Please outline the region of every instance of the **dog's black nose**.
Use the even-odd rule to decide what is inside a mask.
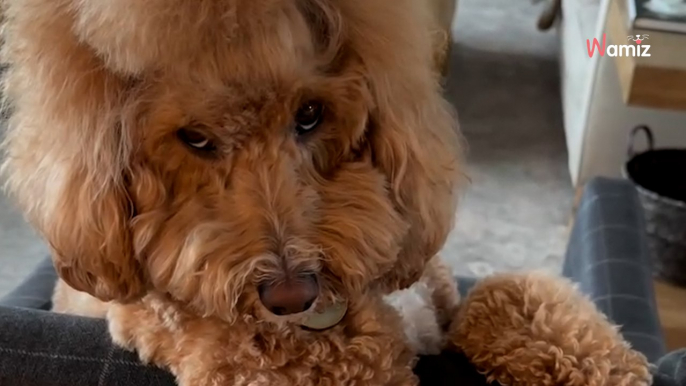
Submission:
[[[295,314],[306,311],[312,306],[319,293],[319,287],[317,279],[315,275],[311,274],[268,284],[259,285],[259,292],[260,300],[267,309],[274,314],[279,316]]]

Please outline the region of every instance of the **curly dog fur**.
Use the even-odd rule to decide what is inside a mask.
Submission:
[[[641,357],[629,350],[613,327],[563,283],[530,277],[503,277],[482,283],[459,309],[456,287],[448,270],[435,257],[452,227],[462,163],[455,116],[440,92],[437,21],[421,0],[384,0],[4,0],[3,56],[8,68],[3,85],[9,115],[3,169],[8,189],[49,245],[61,280],[55,295],[56,311],[107,317],[114,342],[138,352],[142,359],[171,369],[181,385],[417,385],[412,369],[419,352],[440,350],[448,342],[494,379],[528,385],[641,384],[647,378]],[[301,312],[283,315],[265,306],[262,288],[298,285],[304,276],[316,285],[317,298]],[[322,332],[303,328],[301,322],[342,302],[348,305],[343,321]],[[300,117],[317,111],[313,125],[304,125]]]
[[[441,93],[434,55],[433,31],[436,22],[424,3],[413,0],[201,0],[91,1],[69,0],[6,0],[4,5],[3,54],[9,67],[3,84],[9,117],[4,170],[9,191],[50,245],[54,262],[62,281],[54,300],[58,311],[95,315],[106,310],[115,341],[139,351],[143,358],[171,368],[183,385],[230,383],[307,384],[304,379],[314,375],[313,384],[339,383],[409,385],[416,382],[410,368],[414,354],[405,346],[399,316],[381,302],[384,295],[418,281],[426,264],[442,246],[452,226],[461,164],[455,115]],[[319,296],[307,312],[279,317],[260,302],[260,287],[294,282],[303,275],[315,275]],[[345,321],[329,331],[318,333],[302,329],[298,322],[339,302],[348,302]],[[300,110],[314,102],[323,110],[316,129],[304,133],[295,129]]]
[[[485,279],[476,285],[464,302],[450,330],[449,339],[453,347],[465,353],[474,365],[488,376],[488,380],[507,385],[628,386],[646,386],[651,384],[651,378],[645,357],[630,348],[618,332],[618,328],[607,321],[590,300],[581,295],[568,280],[537,273],[525,274],[504,274]]]

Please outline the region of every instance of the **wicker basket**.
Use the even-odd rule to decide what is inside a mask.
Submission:
[[[655,276],[676,285],[686,286],[686,149],[654,149],[654,137],[648,126],[639,126],[632,130],[629,140],[628,160],[624,167],[625,176],[635,184],[645,212],[648,240]],[[647,137],[648,149],[640,153],[634,151],[635,138],[638,133],[642,133]]]

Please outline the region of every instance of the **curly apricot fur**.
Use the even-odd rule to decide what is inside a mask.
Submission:
[[[234,384],[262,379],[290,381],[321,373],[324,380],[355,379],[358,385],[412,385],[411,356],[404,347],[398,315],[383,316],[382,295],[417,282],[426,264],[442,246],[452,226],[461,164],[456,118],[442,94],[433,53],[435,21],[424,3],[413,0],[115,0],[6,0],[4,4],[3,55],[8,67],[3,86],[9,116],[3,170],[9,191],[51,247],[53,260],[62,281],[54,303],[70,312],[91,314],[104,306],[85,301],[86,310],[79,310],[75,289],[105,302],[114,337],[161,365],[170,366],[184,386],[203,384],[198,377]],[[305,271],[317,274],[321,289],[315,311],[344,298],[353,307],[339,329],[319,334],[300,330],[292,319],[273,316],[262,307],[256,290],[260,282],[281,280]],[[300,105],[313,100],[322,103],[325,114],[317,130],[305,136],[297,136],[292,120]],[[214,140],[214,152],[199,153],[179,140],[177,131],[189,127]],[[211,342],[243,345],[221,360],[203,360],[227,349]],[[172,309],[179,319],[160,320],[155,309]],[[187,343],[169,347],[171,338]],[[228,366],[214,375],[210,373],[218,365]],[[209,371],[187,375],[195,368]],[[254,348],[247,342],[257,336]]]
[[[652,384],[646,358],[638,352],[631,349],[615,327],[599,312],[591,301],[579,293],[568,280],[539,273],[524,274],[504,274],[485,279],[477,284],[461,306],[461,310],[454,320],[448,337],[454,347],[464,352],[474,365],[488,376],[489,381],[497,381],[504,385],[547,386],[561,385],[574,386],[646,386]]]

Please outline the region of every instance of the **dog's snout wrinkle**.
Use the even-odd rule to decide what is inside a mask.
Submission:
[[[289,277],[281,281],[263,284],[259,286],[259,293],[260,299],[264,306],[272,313],[278,316],[290,315],[304,312],[311,308],[319,294],[319,286],[317,278],[314,274],[307,274],[294,277]]]

